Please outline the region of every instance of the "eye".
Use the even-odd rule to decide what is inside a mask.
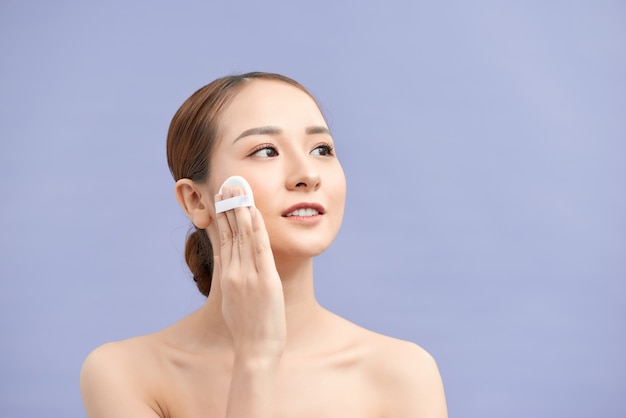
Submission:
[[[311,153],[312,155],[321,156],[330,156],[334,155],[333,150],[334,152],[334,149],[332,145],[328,144],[321,144],[315,147]]]
[[[272,144],[266,143],[267,144],[262,144],[257,147],[250,155],[251,156],[265,158],[275,157],[279,155],[277,150],[276,149]]]

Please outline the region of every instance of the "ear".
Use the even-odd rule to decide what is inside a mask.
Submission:
[[[202,229],[206,229],[211,223],[211,212],[209,208],[213,201],[208,198],[208,194],[206,189],[201,187],[196,183],[189,179],[181,179],[176,182],[175,189],[176,198],[188,217],[197,228]]]

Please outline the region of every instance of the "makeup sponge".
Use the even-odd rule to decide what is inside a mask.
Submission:
[[[254,206],[254,202],[252,190],[248,182],[242,176],[232,176],[227,178],[221,186],[218,193],[221,194],[225,186],[238,187],[242,189],[244,193],[244,195],[232,197],[215,203],[216,213],[220,213],[240,207],[245,207]]]

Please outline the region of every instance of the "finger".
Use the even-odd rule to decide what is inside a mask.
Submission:
[[[228,221],[227,215],[224,212],[216,214],[217,223],[219,235],[219,239],[220,247],[218,251],[221,259],[221,262],[227,264],[222,266],[222,268],[226,268],[230,265],[232,257],[232,251],[233,243],[232,230]],[[215,201],[220,201],[226,198],[223,195],[219,194],[215,196]]]
[[[268,234],[262,216],[256,207],[250,207],[251,219],[251,223],[254,245],[254,255],[257,268],[262,277],[268,277],[276,274],[276,268]]]
[[[237,230],[238,234],[236,239],[234,239],[234,245],[238,246],[239,254],[241,258],[240,263],[242,269],[247,269],[243,271],[257,271],[255,259],[254,238],[252,227],[251,213],[249,207],[242,207],[234,209],[237,226]]]
[[[232,209],[224,212],[226,216],[230,230],[231,241],[231,266],[233,263],[237,263],[237,268],[239,268],[241,264],[240,250],[238,242],[239,238],[239,229],[235,212],[236,211]],[[232,197],[241,195],[241,192],[239,188],[234,188],[230,186],[226,186],[223,190],[224,196],[224,200]]]
[[[238,237],[238,228],[236,220],[236,216],[234,210],[232,209],[224,212],[227,218],[229,226],[231,230],[231,234],[233,241],[233,245],[236,245],[236,241]],[[230,186],[226,186],[223,190],[224,199],[228,199],[235,196],[238,196],[240,192],[239,189]]]
[[[214,254],[213,265],[213,278],[217,278],[219,287],[223,292],[222,285],[221,274],[222,270],[221,261],[221,256],[216,254]],[[213,283],[212,286],[214,285]]]

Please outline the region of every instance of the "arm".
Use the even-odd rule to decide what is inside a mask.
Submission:
[[[233,209],[217,215],[218,226],[220,234],[220,253],[215,259],[215,272],[214,277],[218,277],[222,296],[222,313],[232,335],[235,355],[226,418],[273,417],[276,373],[286,340],[286,323],[282,284],[277,273],[269,240],[262,217],[255,207]],[[224,198],[230,197],[231,193],[238,194],[239,190],[224,189]]]
[[[276,377],[277,362],[270,359],[255,359],[243,357],[235,358],[234,364],[226,417],[228,418],[243,417],[273,417],[274,409],[275,375]]]

